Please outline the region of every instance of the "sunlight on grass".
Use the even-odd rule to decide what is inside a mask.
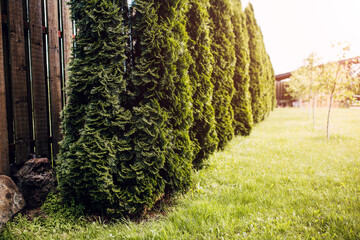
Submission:
[[[334,109],[331,121],[332,125],[330,141],[326,139],[326,109],[318,109],[315,128],[305,111],[298,109],[276,109],[266,121],[256,126],[250,137],[236,137],[224,150],[213,155],[207,168],[195,173],[193,186],[189,193],[177,199],[174,205],[167,207],[167,216],[159,215],[139,223],[125,222],[106,224],[99,222],[88,223],[83,220],[68,222],[64,219],[40,219],[30,222],[21,216],[8,225],[0,239],[181,239],[338,239],[360,239],[360,110],[350,109]]]

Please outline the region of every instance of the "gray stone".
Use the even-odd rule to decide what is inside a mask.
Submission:
[[[41,206],[45,200],[49,192],[56,188],[56,180],[55,173],[50,163],[47,158],[34,158],[25,162],[22,166],[18,166],[18,170],[12,173],[12,177],[19,188],[19,189],[27,203],[27,209],[32,209],[37,208]]]
[[[9,221],[12,217],[14,215],[25,207],[26,204],[24,199],[18,188],[15,184],[10,177],[4,175],[0,175],[0,229],[2,228],[5,223]]]

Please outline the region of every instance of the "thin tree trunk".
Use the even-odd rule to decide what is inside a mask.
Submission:
[[[327,139],[328,139],[330,138],[329,133],[329,127],[330,113],[332,105],[333,95],[333,93],[331,93],[330,96],[329,106],[327,120]]]
[[[315,107],[316,103],[315,105],[317,97],[317,96],[315,93],[315,96],[313,98],[313,104],[312,111],[313,125],[315,128]]]
[[[308,115],[309,113],[309,118],[311,118],[311,105],[312,95],[310,92],[309,99],[309,110]]]
[[[308,72],[310,79],[310,88],[309,103],[309,118],[311,118],[311,100],[313,100],[313,86],[312,82],[313,84],[312,78]]]

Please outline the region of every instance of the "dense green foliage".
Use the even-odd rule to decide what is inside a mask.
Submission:
[[[234,131],[236,135],[249,135],[252,129],[253,125],[253,120],[251,104],[251,97],[249,89],[250,85],[249,67],[250,63],[249,42],[249,38],[246,25],[246,18],[245,14],[242,9],[241,2],[238,0],[232,0],[233,7],[232,8],[233,12],[231,20],[234,28],[235,40],[235,46],[234,44],[236,61],[234,75],[233,79],[234,83],[235,91],[232,101],[232,107],[234,111],[234,118],[233,125]]]
[[[266,51],[261,30],[256,21],[253,7],[250,3],[245,10],[247,21],[247,27],[249,35],[250,64],[249,72],[250,76],[250,89],[252,104],[252,110],[254,123],[258,123],[265,119],[265,118],[275,106],[275,78],[272,65],[269,57]]]
[[[135,0],[129,9],[126,0],[71,0],[70,5],[77,32],[67,87],[68,102],[62,114],[64,135],[57,163],[60,193],[63,197],[92,211],[138,217],[153,207],[157,201],[179,192],[185,192],[191,184],[192,168],[199,169],[216,149],[223,149],[235,134],[249,135],[254,121],[259,122],[274,107],[271,82],[274,75],[269,57],[266,53],[260,29],[256,23],[251,4],[245,16],[239,0]],[[257,105],[254,117],[251,110]]]
[[[214,67],[211,79],[214,86],[214,90],[212,103],[215,110],[216,130],[219,140],[218,148],[223,150],[226,145],[233,137],[234,133],[233,124],[234,115],[231,103],[234,92],[234,84],[233,79],[235,64],[235,52],[234,48],[235,42],[235,38],[231,21],[231,17],[232,13],[230,0],[210,0],[209,14],[211,21],[210,35],[211,39],[211,52],[214,57]]]
[[[153,113],[159,121],[158,126],[149,125],[147,130],[141,127],[140,131],[144,131],[145,135],[138,139],[134,139],[134,143],[137,147],[136,151],[140,153],[136,160],[142,162],[154,163],[147,160],[148,154],[141,153],[151,141],[155,137],[161,136],[161,141],[157,143],[158,148],[149,148],[153,154],[161,154],[160,158],[163,162],[163,166],[155,166],[154,173],[158,174],[165,185],[165,193],[169,194],[175,191],[185,191],[190,184],[193,155],[193,145],[190,139],[189,130],[193,121],[191,91],[188,73],[190,55],[186,47],[187,38],[184,17],[186,1],[146,1],[140,0],[134,2],[135,14],[133,32],[133,38],[136,42],[134,46],[134,72],[131,84],[134,89],[134,105],[137,121],[135,121],[134,128],[138,128],[138,121],[148,122],[151,118],[148,107],[153,108]],[[154,132],[153,127],[158,127],[158,131]],[[150,184],[158,184],[158,180]]]
[[[254,14],[253,8],[251,4],[246,7],[245,11],[247,19],[247,26],[249,37],[250,62],[249,72],[250,78],[250,89],[252,105],[252,111],[254,123],[258,123],[263,120],[264,113],[263,110],[264,108],[262,100],[261,102],[262,90],[262,64],[262,54],[261,47],[259,42],[260,40],[259,31]]]
[[[276,94],[273,94],[275,84],[275,80],[274,71],[271,64],[269,55],[267,54],[265,50],[265,45],[263,48],[264,52],[263,53],[263,64],[262,62],[263,70],[263,82],[264,92],[262,102],[263,100],[264,104],[265,116],[268,116],[269,114],[273,109],[273,96]]]
[[[215,125],[215,113],[211,103],[211,100],[213,96],[213,86],[211,82],[211,77],[213,65],[213,58],[210,49],[209,26],[209,18],[207,10],[208,4],[208,0],[190,0],[187,14],[187,30],[189,37],[188,48],[192,58],[189,70],[189,75],[193,91],[193,110],[194,122],[191,131],[191,137],[194,143],[194,153],[195,155],[193,163],[195,168],[201,168],[205,160],[209,158],[210,154],[214,152],[217,147],[218,138],[217,140]]]
[[[130,113],[126,108],[126,83],[123,77],[124,69],[126,42],[122,18],[122,5],[115,1],[98,0],[84,1],[73,0],[70,2],[72,12],[78,31],[76,39],[76,46],[73,51],[74,58],[71,63],[70,78],[67,84],[67,90],[68,102],[63,112],[63,127],[64,138],[62,142],[57,164],[57,173],[59,181],[59,187],[63,195],[69,199],[74,199],[79,203],[84,204],[88,209],[101,210],[119,206],[119,184],[116,184],[115,180],[119,174],[117,166],[120,160],[117,155],[120,150],[128,148],[127,144],[124,140],[126,124],[130,118]]]
[[[127,16],[118,5],[111,4],[106,1],[93,1],[87,2],[85,12],[89,17],[78,15],[76,11],[85,5],[74,0],[71,5],[79,33],[71,71],[72,77],[69,86],[70,103],[75,98],[83,95],[87,97],[81,112],[77,109],[72,110],[74,103],[64,110],[64,139],[58,167],[60,186],[63,195],[72,198],[94,210],[104,210],[129,215],[137,216],[153,206],[163,195],[186,190],[190,184],[193,155],[192,143],[189,134],[193,119],[191,105],[191,91],[188,73],[189,56],[186,46],[187,37],[184,19],[184,1],[171,2],[164,4],[157,1],[135,1],[132,28],[133,49],[131,61],[127,61],[124,53],[128,47],[126,23],[121,16]],[[86,36],[88,28],[95,29],[103,29],[99,35]],[[105,15],[116,16],[115,20],[92,15],[100,12]],[[82,121],[71,121],[76,112]],[[113,54],[104,53],[104,62],[101,61],[103,52],[100,47]],[[70,131],[72,124],[76,125],[78,132]],[[90,53],[96,54],[96,61],[91,57]],[[116,38],[117,42],[111,39]]]
[[[120,221],[109,224],[99,220],[74,217],[69,210],[77,212],[82,209],[65,209],[54,206],[58,198],[50,197],[45,205],[47,218],[39,216],[30,221],[24,216],[18,215],[14,221],[8,223],[0,234],[0,240],[51,239],[180,239],[338,239],[360,239],[360,196],[359,192],[360,164],[359,154],[360,150],[360,111],[356,109],[334,109],[333,120],[334,131],[331,140],[325,140],[326,134],[322,129],[326,126],[326,110],[321,108],[316,116],[318,127],[314,128],[306,113],[300,108],[281,108],[274,111],[267,121],[255,127],[250,137],[236,137],[223,152],[217,152],[210,157],[209,166],[194,174],[194,183],[189,193],[176,200],[172,206],[163,208],[151,217],[139,222]],[[51,213],[60,210],[57,214]]]

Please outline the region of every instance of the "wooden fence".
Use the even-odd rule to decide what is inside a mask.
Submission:
[[[70,17],[69,7],[64,0],[1,0],[0,37],[0,174],[9,174],[9,165],[13,163],[21,163],[32,153],[53,158],[58,153],[58,143],[61,139],[60,124],[60,112],[66,100],[64,91],[66,76],[66,67],[69,61],[73,34],[73,27]]]

